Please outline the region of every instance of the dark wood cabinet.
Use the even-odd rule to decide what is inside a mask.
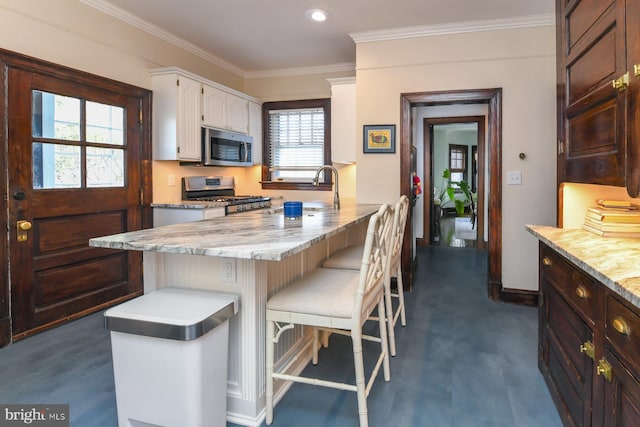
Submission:
[[[558,131],[558,180],[621,186],[626,186],[630,195],[636,197],[640,189],[640,76],[640,6],[638,0],[556,0],[557,34]]]
[[[539,368],[547,384],[564,424],[568,426],[640,426],[640,319],[640,310],[609,289],[543,243],[541,243],[539,254],[540,303],[539,310]]]

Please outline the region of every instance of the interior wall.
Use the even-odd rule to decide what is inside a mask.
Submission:
[[[525,231],[525,224],[555,224],[556,164],[556,131],[555,30],[553,21],[544,26],[396,40],[357,43],[356,83],[357,87],[357,125],[374,124],[396,124],[399,131],[400,109],[400,94],[439,91],[498,88],[503,89],[502,156],[502,213],[503,217],[502,248],[502,283],[505,288],[537,290],[537,241]],[[400,154],[398,149],[395,154],[374,155],[358,152],[357,199],[363,202],[391,202],[399,196]],[[507,171],[518,170],[522,172],[522,186],[506,186]],[[519,160],[520,152],[527,154],[525,160]]]
[[[0,36],[2,48],[149,89],[151,84],[150,68],[169,66],[177,66],[235,89],[243,91],[243,78],[208,61],[106,14],[77,0],[0,0]]]

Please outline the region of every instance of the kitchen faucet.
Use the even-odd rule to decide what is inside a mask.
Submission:
[[[313,183],[314,187],[319,185],[319,173],[325,169],[328,169],[333,171],[335,175],[335,186],[333,206],[334,209],[340,209],[339,191],[338,178],[338,172],[336,168],[331,165],[323,165],[316,170],[316,174]]]

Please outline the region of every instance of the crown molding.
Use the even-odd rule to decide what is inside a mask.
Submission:
[[[257,78],[266,78],[281,77],[301,75],[317,74],[339,72],[355,72],[355,63],[340,63],[328,65],[308,67],[292,68],[245,72],[244,77],[248,79]]]
[[[235,74],[244,77],[245,71],[226,61],[158,27],[104,0],[81,0],[81,2],[130,25],[195,55],[209,62]]]
[[[455,34],[484,31],[501,30],[555,25],[555,16],[552,14],[540,14],[527,16],[490,20],[465,21],[463,22],[389,29],[372,31],[349,33],[349,34],[356,44],[361,43],[392,40],[434,36]]]

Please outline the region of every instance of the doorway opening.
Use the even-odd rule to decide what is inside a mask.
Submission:
[[[424,118],[423,123],[424,146],[423,148],[424,158],[422,175],[428,175],[426,179],[431,185],[432,191],[425,192],[422,202],[423,206],[422,237],[417,237],[417,245],[431,245],[461,247],[474,247],[480,249],[486,249],[484,221],[485,223],[485,126],[486,116],[467,116],[465,117],[452,117]],[[460,185],[465,185],[469,192],[462,191]],[[454,198],[450,197],[448,187],[453,190]],[[445,170],[450,177],[444,178]]]
[[[401,193],[410,196],[412,192],[411,157],[413,142],[414,120],[413,109],[417,107],[478,104],[486,105],[487,109],[486,121],[487,127],[485,174],[487,181],[484,186],[487,190],[485,197],[487,214],[485,218],[486,240],[488,255],[488,279],[487,290],[489,297],[494,300],[502,299],[501,265],[502,255],[502,216],[501,211],[502,199],[501,194],[502,168],[501,164],[502,144],[501,132],[502,122],[502,88],[431,92],[409,93],[401,94],[400,149],[400,166]],[[415,261],[414,212],[410,210],[406,228],[402,256],[403,279],[409,284],[413,283],[413,273],[416,267]],[[424,188],[432,192],[433,184],[428,174],[425,174]]]

